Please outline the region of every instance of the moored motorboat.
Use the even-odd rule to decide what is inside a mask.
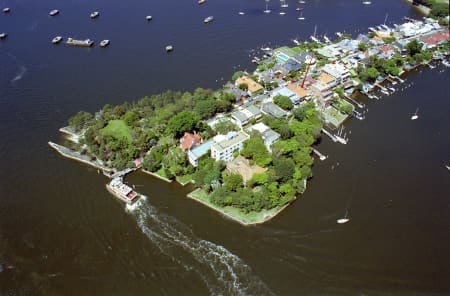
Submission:
[[[77,40],[69,37],[66,42],[66,44],[74,46],[89,47],[93,46],[94,42],[94,41],[89,39],[81,40]]]
[[[151,15],[147,15],[146,18],[147,21],[151,21],[152,20],[152,16]]]
[[[241,11],[237,13],[240,15],[245,15],[245,13]]]
[[[7,7],[2,10],[4,14],[5,13],[9,13],[10,12],[10,8],[8,7]]]
[[[204,23],[209,23],[213,21],[214,19],[214,17],[212,16],[208,16],[208,17],[204,19]]]
[[[416,111],[412,117],[411,115],[411,120],[415,120],[418,119],[418,113],[417,115],[419,108],[417,108]]]
[[[105,47],[109,45],[110,44],[110,40],[104,39],[106,40],[102,40],[99,45],[101,47]]]
[[[7,37],[8,36],[7,33],[3,33],[5,32],[1,33],[0,34],[0,39],[3,39]]]
[[[52,41],[53,44],[57,44],[61,42],[63,38],[61,37],[63,36],[57,36],[53,38]]]
[[[174,47],[171,45],[167,45],[165,48],[166,52],[170,52],[173,51]]]
[[[343,224],[348,222],[350,220],[346,218],[341,218],[343,219],[338,219],[337,222],[339,224]]]
[[[51,16],[57,16],[55,15],[59,14],[59,10],[55,9],[54,9],[50,11],[49,14]]]
[[[98,17],[99,16],[99,12],[97,11],[95,11],[90,14],[90,18],[92,18],[93,19]]]
[[[206,0],[198,0],[197,2],[198,4],[202,4],[206,2]]]

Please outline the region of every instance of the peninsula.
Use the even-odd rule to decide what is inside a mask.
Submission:
[[[280,212],[305,191],[307,182],[313,175],[314,153],[322,160],[327,159],[314,146],[323,133],[339,144],[347,144],[349,140],[340,128],[348,118],[364,119],[365,106],[358,100],[356,94],[363,94],[375,99],[395,92],[394,85],[403,81],[399,76],[416,67],[442,61],[447,62],[450,46],[447,16],[438,20],[426,17],[423,21],[411,20],[393,27],[381,25],[355,37],[337,32],[338,39],[332,42],[327,37],[322,43],[317,35],[312,37],[313,42],[297,42],[295,47],[263,48],[260,56],[253,59],[257,66],[253,73],[235,72],[231,80],[218,90],[198,88],[192,93],[168,91],[130,103],[115,106],[107,105],[94,114],[80,112],[69,119],[68,126],[60,131],[70,134],[71,148],[49,143],[63,155],[91,164],[112,178],[122,177],[126,173],[139,169],[169,182],[175,180],[182,184],[192,183],[195,188],[188,196],[242,224],[249,225],[266,222]]]

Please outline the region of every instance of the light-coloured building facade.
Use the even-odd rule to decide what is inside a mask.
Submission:
[[[233,153],[235,150],[240,151],[243,147],[243,143],[251,137],[248,134],[242,131],[238,132],[230,132],[226,135],[217,135],[214,139],[214,143],[211,147],[211,157],[217,161],[222,160],[226,162],[233,160]]]

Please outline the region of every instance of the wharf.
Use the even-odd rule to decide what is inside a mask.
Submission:
[[[48,144],[59,153],[63,156],[72,159],[76,160],[89,165],[93,167],[101,170],[105,172],[110,172],[111,170],[102,164],[96,159],[92,160],[89,156],[81,154],[80,152],[76,151],[55,143],[49,141]]]
[[[352,103],[356,105],[360,108],[363,108],[364,106],[364,105],[356,101],[349,96],[350,95],[344,94],[344,97]]]
[[[313,148],[313,152],[318,156],[321,161],[322,161],[328,158],[328,156],[326,156],[321,153],[317,150]]]
[[[326,135],[330,137],[330,139],[331,139],[335,142],[337,142],[338,141],[336,137],[325,129],[326,128],[322,128],[322,132]]]
[[[82,135],[82,133],[77,133],[74,131],[68,126],[67,126],[59,129],[59,131],[67,135],[68,135],[68,139],[75,143],[79,143],[79,140]]]

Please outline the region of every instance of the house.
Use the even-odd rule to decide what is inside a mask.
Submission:
[[[194,134],[187,132],[186,131],[184,135],[180,140],[180,148],[184,150],[183,151],[189,150],[196,146],[197,146],[203,142],[202,139],[199,134],[195,133]]]
[[[329,44],[331,45],[327,45],[321,48],[315,49],[315,51],[319,54],[323,56],[329,60],[335,60],[339,57],[343,56],[343,54],[340,47],[336,44]]]
[[[385,60],[391,59],[395,54],[395,51],[393,46],[388,44],[386,44],[382,46],[380,52],[379,57]]]
[[[335,77],[333,76],[332,76],[326,72],[322,72],[317,79],[319,81],[328,86],[331,88],[337,85],[337,81]]]
[[[340,83],[348,79],[350,75],[348,69],[343,66],[343,65],[336,63],[332,64],[327,64],[322,68],[323,72],[327,73],[335,78],[337,83]]]
[[[235,102],[238,103],[243,100],[244,100],[244,98],[248,96],[247,92],[234,85],[230,84],[228,84],[224,89],[224,93],[229,93],[233,94],[235,98]]]
[[[301,87],[301,83],[299,82],[295,82],[297,83],[289,83],[287,87],[290,90],[294,92],[298,96],[300,100],[305,100],[308,98],[309,94],[306,89]]]
[[[286,117],[288,113],[279,107],[275,104],[271,102],[266,103],[262,104],[261,109],[262,113],[273,116],[273,117],[278,118]]]
[[[269,127],[263,123],[258,123],[254,125],[249,127],[248,130],[250,132],[255,130],[259,132],[260,133],[265,145],[267,150],[271,152],[271,148],[270,148],[272,144],[279,140],[280,136],[280,134],[274,131]]]
[[[291,91],[288,87],[281,87],[276,89],[271,92],[271,97],[272,99],[277,96],[281,95],[289,98],[293,104],[297,104],[300,103],[300,99],[295,92]]]
[[[339,42],[336,44],[340,47],[342,52],[354,52],[358,51],[359,40],[344,39]]]
[[[359,34],[356,39],[359,43],[363,43],[366,44],[369,42],[370,38],[363,34]]]
[[[208,152],[211,148],[211,147],[214,143],[213,139],[210,140],[188,151],[188,159],[191,164],[195,167],[199,166],[198,165],[198,159],[199,159],[208,153]]]
[[[318,99],[322,106],[326,106],[332,103],[332,93],[330,90],[330,86],[320,81],[317,81],[317,82],[311,85],[310,88],[311,90],[314,94],[317,99]]]
[[[242,84],[246,84],[248,87],[247,91],[250,96],[258,92],[263,90],[263,87],[258,83],[254,81],[254,80],[247,76],[243,76],[235,80],[235,85],[238,86]]]
[[[293,71],[297,71],[301,69],[302,67],[302,65],[295,60],[291,58],[281,66],[286,69],[289,72]]]
[[[240,151],[243,147],[243,143],[251,137],[243,131],[236,132],[232,131],[225,135],[218,135],[214,137],[214,143],[211,147],[211,157],[217,161],[222,160],[226,162],[233,160],[233,153],[235,150]]]
[[[235,124],[239,125],[241,127],[245,125],[250,121],[253,119],[257,119],[261,117],[261,113],[260,109],[259,109],[253,105],[250,105],[245,108],[243,108],[232,113],[231,116]]]

